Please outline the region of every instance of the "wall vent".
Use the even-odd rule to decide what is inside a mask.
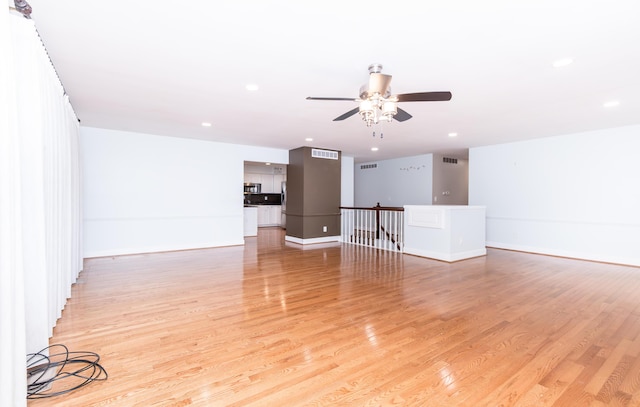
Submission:
[[[311,156],[314,158],[328,159],[337,160],[339,159],[339,153],[336,151],[317,149],[312,149],[311,152]]]
[[[360,169],[373,169],[377,168],[377,163],[372,163],[374,164],[366,164],[360,165]]]
[[[457,164],[458,163],[458,159],[455,158],[443,157],[443,161],[444,163],[448,163]]]

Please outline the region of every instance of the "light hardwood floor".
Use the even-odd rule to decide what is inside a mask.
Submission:
[[[450,264],[417,257],[347,245],[334,244],[304,248],[284,243],[281,229],[261,229],[258,238],[247,238],[245,246],[91,259],[87,261],[50,342],[66,344],[72,351],[98,352],[110,378],[57,398],[29,401],[29,406],[496,406],[640,406],[640,268],[613,265],[490,249],[487,256]]]

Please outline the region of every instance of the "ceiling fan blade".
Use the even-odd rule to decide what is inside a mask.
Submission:
[[[340,121],[350,117],[357,113],[358,113],[359,109],[358,107],[355,108],[341,115],[334,119],[332,120],[335,121]]]
[[[392,117],[396,120],[400,122],[402,122],[412,118],[412,115],[411,115],[402,109],[398,108],[397,109],[397,113]]]
[[[371,96],[376,93],[380,94],[380,95],[384,96],[388,89],[392,78],[392,76],[379,73],[371,73],[369,80],[368,95]]]
[[[427,101],[449,101],[452,96],[451,92],[421,92],[419,93],[414,93],[400,94],[395,96],[399,102]]]
[[[337,101],[355,101],[358,99],[352,98],[351,98],[331,97],[308,97],[305,99],[310,100],[318,100]]]

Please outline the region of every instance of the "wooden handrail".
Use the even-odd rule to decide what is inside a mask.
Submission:
[[[399,242],[396,241],[395,237],[384,228],[384,226],[380,225],[380,228],[382,232],[384,232],[388,239],[394,244],[395,244],[399,252],[401,250],[401,246],[400,246]]]
[[[393,211],[404,211],[404,207],[384,207],[380,206],[368,207],[347,207],[341,206],[340,209],[347,209],[368,210],[374,210],[378,211],[382,210]]]

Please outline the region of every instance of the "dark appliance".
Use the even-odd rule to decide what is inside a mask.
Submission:
[[[257,194],[261,193],[261,184],[259,183],[244,183],[244,194]]]
[[[281,182],[281,227],[286,230],[286,206],[287,196],[286,181]]]

